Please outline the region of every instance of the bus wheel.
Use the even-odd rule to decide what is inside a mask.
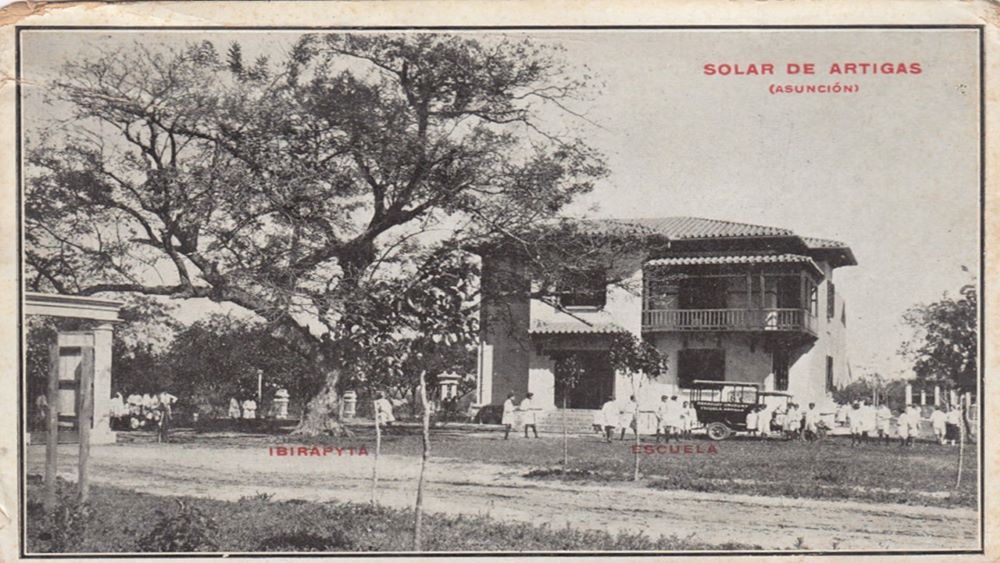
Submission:
[[[706,428],[709,438],[716,441],[725,440],[731,436],[732,432],[728,426],[721,422],[714,422],[709,424]]]

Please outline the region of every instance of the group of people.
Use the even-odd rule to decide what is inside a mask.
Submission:
[[[173,406],[179,399],[164,389],[157,393],[148,393],[142,394],[132,393],[125,399],[120,391],[111,399],[111,418],[116,419],[127,419],[127,424],[129,428],[134,430],[156,425],[158,442],[166,440],[173,414]]]
[[[692,431],[697,425],[697,414],[689,402],[680,400],[677,396],[668,397],[664,394],[654,412],[656,419],[656,442],[660,441],[662,436],[668,442],[672,437],[679,441],[683,437],[689,437]],[[616,401],[613,397],[609,397],[600,410],[594,413],[593,427],[596,432],[604,436],[606,442],[610,442],[616,430],[619,431],[619,441],[623,440],[629,428],[633,431],[633,436],[638,433],[638,416],[641,411],[634,395],[624,402]]]
[[[697,413],[689,401],[680,401],[676,395],[669,398],[665,395],[661,395],[661,401],[657,406],[655,413],[656,419],[656,443],[660,442],[661,434],[668,443],[672,437],[679,441],[682,437],[689,438],[692,431],[698,424]]]
[[[928,417],[922,416],[920,408],[915,405],[908,405],[895,416],[886,404],[874,408],[868,400],[855,402],[848,408],[838,409],[836,417],[838,423],[845,423],[849,427],[852,439],[851,444],[856,445],[876,440],[886,444],[892,442],[892,419],[896,418],[895,431],[900,446],[912,446],[923,421],[929,421],[936,441],[942,445],[948,444],[955,445],[960,438],[960,426],[962,422],[961,409],[936,406]]]
[[[750,435],[765,438],[775,434],[786,439],[800,439],[812,441],[820,437],[825,427],[815,403],[809,403],[807,409],[801,409],[799,404],[790,401],[784,408],[772,408],[765,404],[758,405],[749,411],[746,418],[747,431]]]
[[[515,394],[511,392],[507,396],[503,405],[503,409],[501,417],[501,422],[505,427],[505,432],[504,439],[507,440],[512,429],[518,423],[524,427],[524,432],[525,438],[529,438],[529,428],[533,431],[534,437],[538,439],[537,425],[537,413],[539,409],[534,406],[533,400],[534,396],[533,393],[527,393],[519,405],[515,407]]]
[[[257,402],[252,398],[248,398],[241,401],[232,396],[229,402],[228,413],[229,419],[257,419]]]

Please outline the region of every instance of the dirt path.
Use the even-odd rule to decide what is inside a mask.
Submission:
[[[652,536],[675,535],[714,544],[736,541],[773,549],[800,547],[811,549],[928,549],[975,548],[978,528],[975,510],[674,491],[653,490],[640,484],[586,485],[534,481],[522,478],[523,468],[437,459],[430,466],[426,500],[428,512],[479,514],[502,520],[529,521],[550,526],[635,532],[641,530]],[[231,500],[261,492],[273,493],[276,499],[332,500],[363,502],[370,501],[372,457],[333,453],[323,457],[281,457],[269,455],[268,448],[209,447],[194,445],[119,444],[92,448],[92,473],[95,482],[156,494],[200,496]],[[412,506],[419,463],[412,457],[382,456],[379,503],[397,507]],[[75,480],[75,452],[73,447],[60,448],[60,475]],[[31,445],[28,456],[29,473],[43,474],[45,448]]]

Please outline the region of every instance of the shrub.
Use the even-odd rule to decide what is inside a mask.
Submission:
[[[151,530],[138,541],[139,551],[150,552],[179,552],[210,551],[216,549],[218,544],[216,537],[218,529],[216,522],[197,507],[180,499],[174,499],[178,508],[172,510],[157,509],[155,522]]]
[[[258,549],[262,551],[325,551],[348,550],[352,549],[352,543],[340,530],[335,530],[325,536],[321,536],[316,534],[304,531],[296,531],[283,533],[268,537],[258,544]]]

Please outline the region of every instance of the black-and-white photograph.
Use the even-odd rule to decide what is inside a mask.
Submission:
[[[18,377],[21,556],[279,554],[496,554],[981,553],[983,549],[981,371],[983,59],[981,25],[897,27],[740,27],[188,29],[19,28],[17,42],[23,359]]]

